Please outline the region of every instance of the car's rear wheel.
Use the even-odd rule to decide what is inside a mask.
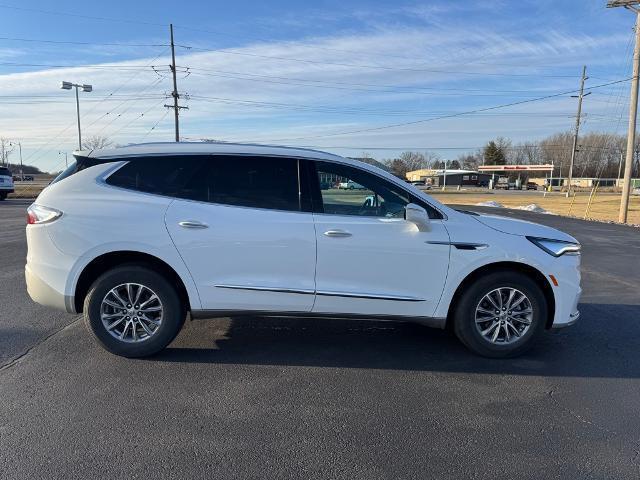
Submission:
[[[85,298],[84,307],[84,317],[86,326],[102,346],[111,353],[126,357],[142,357],[152,355],[164,349],[177,335],[185,320],[185,309],[175,288],[160,274],[144,266],[132,265],[125,265],[106,272],[95,281]]]
[[[459,339],[472,351],[482,356],[494,358],[514,357],[523,353],[532,346],[544,330],[548,316],[545,296],[540,286],[530,277],[519,272],[509,271],[498,271],[479,278],[467,287],[460,297],[454,312],[454,330]]]
[[[6,199],[8,194],[5,192],[0,192],[0,201],[2,201]]]

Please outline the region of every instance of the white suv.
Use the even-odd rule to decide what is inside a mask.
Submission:
[[[577,320],[580,289],[580,245],[570,235],[533,223],[452,210],[414,187],[374,166],[321,152],[273,146],[226,144],[173,143],[134,145],[116,149],[74,153],[77,161],[47,187],[28,210],[26,279],[29,293],[36,302],[84,315],[87,327],[108,351],[131,358],[159,352],[175,338],[189,312],[191,318],[248,315],[409,320],[441,328],[451,328],[469,349],[488,357],[510,357],[524,352],[546,329],[570,325]],[[365,187],[356,194],[319,187],[324,182],[354,182]]]
[[[14,186],[12,174],[8,168],[0,166],[0,201],[5,200],[9,194],[14,192]]]

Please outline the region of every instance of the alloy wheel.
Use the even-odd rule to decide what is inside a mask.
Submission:
[[[134,343],[146,341],[157,333],[163,320],[163,305],[157,294],[148,287],[137,283],[125,283],[112,288],[103,298],[100,308],[100,316],[104,327],[110,335],[123,342]]]
[[[475,311],[475,327],[485,340],[493,344],[509,344],[519,341],[527,332],[530,328],[533,320],[533,308],[530,300],[524,293],[517,289],[510,287],[502,287],[493,290],[484,295],[478,304]]]

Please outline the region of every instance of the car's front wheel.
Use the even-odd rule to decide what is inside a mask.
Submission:
[[[511,271],[497,271],[481,277],[467,287],[460,297],[454,312],[454,330],[459,339],[472,351],[482,356],[494,358],[514,357],[523,353],[530,348],[544,330],[548,316],[546,299],[540,286],[530,277],[522,273]]]
[[[185,309],[175,288],[160,274],[144,266],[132,265],[125,265],[106,272],[95,281],[85,298],[84,307],[84,317],[86,326],[102,346],[111,353],[126,357],[142,357],[152,355],[164,349],[177,335],[185,320]]]

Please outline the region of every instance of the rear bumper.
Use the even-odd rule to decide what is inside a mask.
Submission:
[[[0,187],[0,193],[4,193],[8,194],[10,193],[14,193],[14,188],[12,187],[7,188],[5,187]]]
[[[28,294],[37,303],[71,313],[75,313],[74,299],[73,295],[74,289],[69,287],[68,280],[74,264],[78,261],[75,257],[67,255],[56,248],[49,236],[47,229],[48,224],[41,225],[27,225],[26,232],[28,249],[25,270],[25,278]]]
[[[27,264],[25,267],[25,275],[27,291],[32,300],[44,306],[55,308],[61,310],[65,310],[70,313],[74,313],[74,306],[73,297],[65,295],[57,290],[37,275]]]

